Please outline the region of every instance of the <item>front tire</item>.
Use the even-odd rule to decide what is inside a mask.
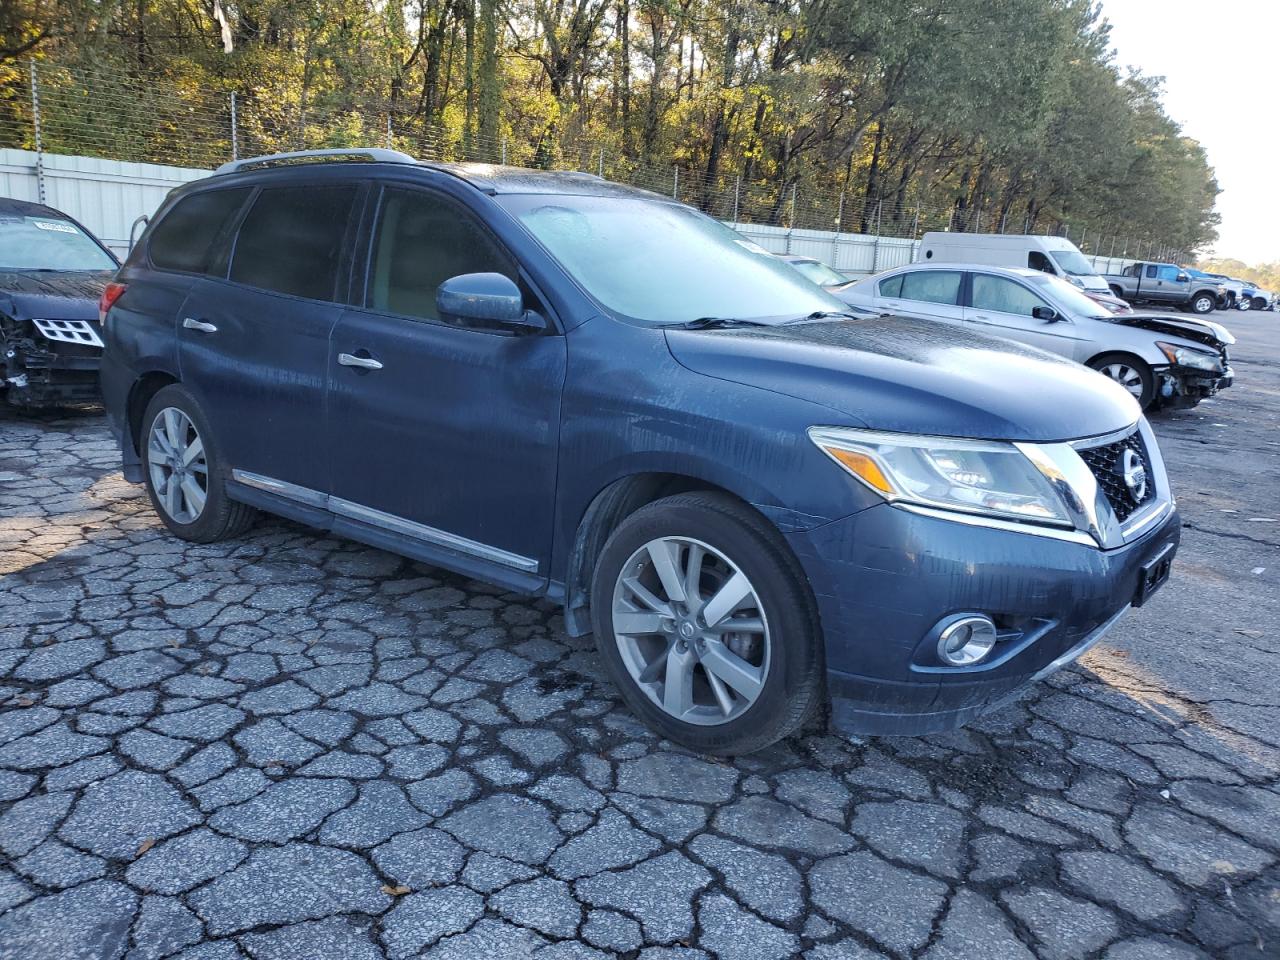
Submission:
[[[626,704],[658,733],[699,753],[731,756],[753,752],[797,731],[816,708],[821,694],[822,642],[815,605],[801,568],[776,530],[750,508],[726,495],[700,492],[672,496],[643,507],[625,519],[607,540],[594,569],[591,608],[597,647]]]
[[[211,543],[238,535],[250,526],[257,516],[252,507],[230,500],[225,491],[225,470],[207,419],[195,398],[179,384],[172,384],[159,390],[149,403],[143,416],[140,448],[146,488],[154,509],[170,532],[185,540],[198,543]]]
[[[1236,305],[1240,311],[1248,311],[1253,308],[1255,301],[1249,298],[1245,298],[1241,297],[1238,301]]]
[[[1090,361],[1089,366],[1125,388],[1137,401],[1144,411],[1150,407],[1155,398],[1155,378],[1150,366],[1138,357],[1126,354],[1114,353],[1099,356]]]
[[[1256,297],[1252,299],[1252,308],[1258,310],[1264,310],[1266,307],[1266,300],[1261,297]]]
[[[1199,314],[1206,314],[1212,311],[1216,305],[1216,297],[1208,292],[1202,292],[1195,295],[1190,304],[1192,312]]]

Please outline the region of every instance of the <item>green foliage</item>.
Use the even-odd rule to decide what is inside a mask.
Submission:
[[[1203,151],[1162,111],[1158,81],[1120,72],[1111,59],[1107,26],[1087,0],[219,0],[11,0],[0,15],[0,145],[31,145],[28,56],[39,59],[45,141],[51,150],[206,165],[231,155],[230,92],[237,95],[236,147],[240,155],[292,148],[386,142],[425,157],[573,166],[640,182],[722,214],[828,228],[839,210],[841,222],[901,232],[936,228],[1070,233],[1085,243],[1103,233],[1191,250],[1215,238],[1217,186]]]

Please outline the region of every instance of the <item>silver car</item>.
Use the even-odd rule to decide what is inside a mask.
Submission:
[[[1038,270],[949,263],[907,265],[858,282],[843,292],[845,302],[887,314],[924,318],[962,326],[1037,347],[1081,362],[1122,384],[1144,408],[1193,406],[1232,383],[1227,347],[1236,340],[1222,325],[1203,319],[1152,312],[1114,315],[1066,281]]]

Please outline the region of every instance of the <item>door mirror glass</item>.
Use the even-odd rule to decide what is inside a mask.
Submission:
[[[1037,319],[1048,322],[1055,322],[1061,319],[1058,313],[1054,308],[1046,306],[1035,306],[1032,311],[1032,316]]]
[[[1179,282],[1188,282],[1190,278],[1188,274],[1184,272],[1181,272],[1176,275],[1176,280]]]
[[[539,315],[524,308],[523,297],[517,285],[507,276],[497,273],[472,273],[455,276],[443,282],[437,290],[436,305],[441,319],[500,324],[504,326],[542,328],[545,324]]]

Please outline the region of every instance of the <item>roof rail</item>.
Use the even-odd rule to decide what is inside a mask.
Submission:
[[[384,162],[416,164],[417,160],[403,152],[382,148],[337,148],[286,152],[234,160],[223,164],[214,171],[215,175],[227,174],[241,171],[249,167],[268,166],[279,163],[285,164],[298,159],[350,157],[365,159],[372,162]]]

